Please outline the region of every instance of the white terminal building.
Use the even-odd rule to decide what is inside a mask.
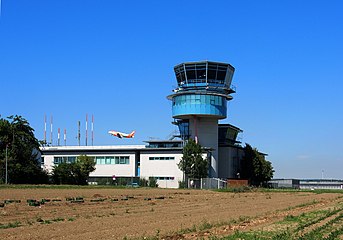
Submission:
[[[186,141],[191,138],[200,144],[204,150],[203,156],[208,160],[209,168],[208,176],[212,178],[228,179],[238,178],[240,174],[244,152],[236,137],[242,130],[230,124],[221,124],[217,121],[227,118],[227,101],[232,100],[231,94],[236,92],[231,85],[234,69],[230,64],[217,62],[203,61],[200,62],[189,62],[180,64],[174,67],[178,86],[168,98],[172,103],[173,123],[179,127],[179,133],[170,140],[158,140],[146,141],[146,145],[95,146],[49,146],[41,147],[43,167],[50,171],[57,164],[64,162],[71,163],[80,155],[86,155],[94,158],[96,162],[96,170],[90,174],[89,183],[96,184],[112,183],[113,176],[118,181],[131,183],[137,182],[139,178],[148,179],[152,177],[156,178],[159,187],[168,188],[179,188],[179,182],[184,180],[184,173],[177,167],[182,157],[182,149]]]

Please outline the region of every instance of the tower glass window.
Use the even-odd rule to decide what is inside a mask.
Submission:
[[[204,63],[202,64],[197,64],[196,67],[196,78],[197,78],[199,82],[205,82],[206,80],[206,64]]]
[[[182,65],[180,65],[176,67],[175,68],[174,70],[175,72],[178,84],[181,85],[185,83],[186,79],[184,70],[184,66]]]
[[[181,139],[186,140],[184,139],[188,139],[190,134],[189,129],[189,120],[178,120],[177,123],[181,137]]]
[[[202,83],[213,84],[226,85],[230,85],[234,69],[231,65],[223,63],[210,62],[204,61],[206,62],[186,63],[177,65],[174,69],[177,81],[179,86],[186,84],[193,84]]]
[[[187,82],[188,83],[196,83],[197,81],[196,77],[195,64],[188,64],[190,65],[186,65]]]

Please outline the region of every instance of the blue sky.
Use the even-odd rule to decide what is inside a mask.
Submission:
[[[84,144],[85,115],[94,115],[94,145],[140,144],[150,138],[165,138],[176,129],[171,123],[171,104],[166,98],[176,84],[173,67],[180,62],[206,60],[227,62],[237,68],[232,82],[238,90],[229,104],[228,118],[221,122],[234,124],[243,129],[242,140],[269,154],[268,158],[276,170],[275,177],[291,177],[320,178],[324,172],[324,178],[343,178],[343,146],[342,141],[343,105],[343,30],[342,1],[189,1],[146,1],[30,0],[2,0],[2,11],[0,19],[0,114],[4,117],[15,114],[24,116],[34,129],[38,139],[44,139],[44,114],[54,117],[54,142],[57,143],[57,128],[67,129],[67,145],[77,145],[77,121],[81,120],[82,136],[81,143]],[[136,138],[122,140],[110,137],[106,132],[111,129],[127,132],[136,129]]]

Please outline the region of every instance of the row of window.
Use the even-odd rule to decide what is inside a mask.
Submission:
[[[98,156],[96,157],[95,158],[96,164],[102,165],[109,164],[107,165],[122,164],[129,164],[129,156]],[[67,163],[74,163],[77,159],[77,157],[75,156],[65,156],[61,157],[54,157],[54,164]]]
[[[208,95],[193,94],[191,95],[185,95],[177,96],[173,98],[173,105],[193,104],[204,104],[208,105],[225,106],[226,102],[226,100],[225,98],[220,96]]]
[[[106,165],[123,164],[128,164],[130,163],[129,158],[129,156],[98,156],[100,157],[96,157],[96,164],[102,165]]]
[[[173,180],[176,178],[172,177],[155,177],[156,180]]]
[[[74,163],[76,161],[77,157],[73,156],[68,156],[70,157],[65,156],[63,157],[54,157],[54,164],[69,163]]]
[[[153,148],[174,148],[181,147],[181,143],[177,142],[178,143],[148,143],[150,144],[146,147]]]
[[[149,160],[175,160],[175,157],[149,157]]]
[[[94,158],[97,165],[105,165],[124,164],[129,164],[130,162],[129,156],[98,156]],[[54,164],[67,163],[73,163],[76,161],[77,157],[73,156],[66,156],[62,157],[54,157]],[[171,157],[165,156],[167,157],[149,157],[149,160],[175,160],[175,157]]]
[[[197,64],[190,64],[180,65],[174,68],[177,80],[179,84],[190,83],[205,83],[205,82],[209,83],[224,84],[225,78],[228,72],[228,79],[231,79],[233,74],[233,70],[229,68],[227,64],[203,63],[199,63]]]

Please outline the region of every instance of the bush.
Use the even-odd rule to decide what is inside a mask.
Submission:
[[[97,178],[96,183],[97,181],[97,185],[108,185],[112,184],[113,181],[111,177],[104,177],[102,178]]]
[[[181,189],[186,188],[186,185],[185,181],[178,181],[179,187]]]
[[[140,178],[139,181],[139,186],[143,187],[147,187],[148,185],[148,180],[144,178]]]
[[[215,191],[224,192],[230,192],[237,193],[246,192],[250,192],[254,191],[254,188],[247,186],[241,186],[239,187],[234,187],[228,188],[218,189]]]
[[[65,162],[58,165],[54,166],[52,173],[52,179],[55,184],[68,184],[87,185],[87,181],[90,173],[91,172],[95,170],[95,163],[94,158],[86,156],[87,155],[82,155],[78,157],[76,162],[71,163],[67,163]]]
[[[149,177],[149,187],[154,187],[152,188],[158,187],[157,180],[155,177]]]

